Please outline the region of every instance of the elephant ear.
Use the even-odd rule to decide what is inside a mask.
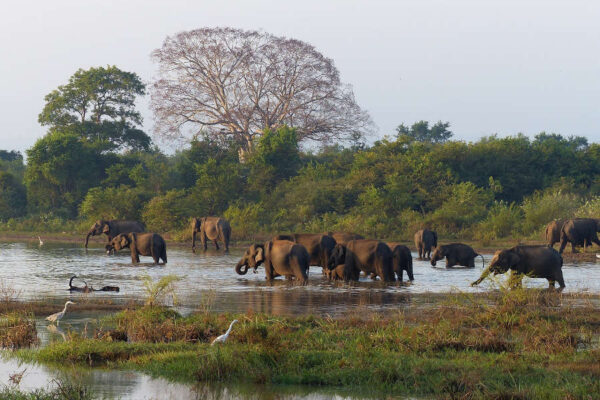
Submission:
[[[511,267],[516,265],[520,260],[520,259],[519,255],[515,252],[511,252],[507,254],[507,259],[508,257],[509,264]]]
[[[128,244],[129,246],[129,237],[128,239],[127,235],[122,235],[120,241],[121,247],[127,247]]]
[[[103,233],[108,234],[110,231],[110,227],[108,223],[105,223],[102,230]]]
[[[258,247],[256,252],[255,261],[257,264],[257,265],[261,263],[265,260],[264,248],[262,247]]]

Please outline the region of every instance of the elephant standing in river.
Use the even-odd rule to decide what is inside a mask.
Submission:
[[[329,258],[337,242],[330,236],[325,234],[297,233],[298,234],[279,235],[274,237],[273,240],[288,240],[303,245],[307,250],[310,257],[310,265],[314,265],[319,266],[325,269],[327,268]]]
[[[254,244],[249,247],[242,258],[237,264],[235,269],[238,274],[243,275],[247,273],[248,268],[253,268],[255,272],[259,265],[264,263],[266,276],[266,280],[272,280],[278,276],[284,276],[288,279],[294,277],[302,283],[306,283],[308,279],[308,273],[310,257],[305,247],[299,244],[286,240],[272,240],[262,244]]]
[[[560,237],[562,228],[564,224],[567,220],[565,219],[560,219],[550,222],[547,226],[545,232],[545,237],[549,247],[553,247],[555,243],[560,243]]]
[[[195,252],[196,242],[196,234],[200,232],[200,238],[204,251],[207,251],[207,241],[211,239],[214,243],[217,250],[219,250],[218,241],[222,241],[225,247],[225,251],[229,252],[229,247],[231,232],[231,228],[228,221],[219,217],[204,217],[200,218],[193,218],[192,223],[192,251]]]
[[[436,232],[427,229],[423,229],[416,232],[414,236],[414,242],[417,249],[419,259],[430,259],[431,249],[437,247],[437,242],[438,240]]]
[[[401,283],[403,280],[403,271],[406,271],[408,277],[410,281],[414,281],[412,255],[410,249],[406,246],[399,243],[391,242],[386,243],[392,252],[393,260],[393,269],[397,276],[397,278]]]
[[[125,233],[137,232],[139,233],[145,231],[145,227],[142,223],[135,221],[113,220],[98,220],[90,229],[86,237],[85,244],[86,249],[88,246],[89,237],[103,234],[107,235],[107,242],[110,243],[113,238],[120,234]]]
[[[367,240],[366,239],[349,241],[347,245],[337,244],[334,249],[329,261],[328,269],[335,269],[339,264],[344,264],[343,276],[345,281],[354,280],[358,280],[358,274],[363,270],[367,275],[374,274],[387,282],[394,282],[395,278],[393,268],[393,257],[391,249],[385,243],[375,240]]]
[[[151,256],[156,264],[158,264],[161,258],[166,265],[167,261],[166,244],[162,237],[155,233],[129,233],[127,234],[120,234],[115,237],[107,247],[107,252],[114,250],[118,251],[124,248],[130,248],[131,252],[132,263],[140,263],[139,255]]]
[[[545,246],[538,246],[520,245],[512,248],[496,252],[489,266],[484,270],[479,279],[472,283],[471,286],[479,285],[491,272],[495,275],[504,273],[511,269],[510,283],[511,287],[517,287],[522,285],[522,279],[525,275],[536,278],[544,278],[548,280],[550,288],[555,288],[555,282],[558,282],[562,291],[565,286],[562,271],[563,260],[561,256],[555,249]]]
[[[483,256],[474,251],[473,248],[465,244],[459,243],[454,243],[446,245],[442,245],[436,248],[431,258],[431,265],[436,267],[436,262],[446,257],[446,268],[450,268],[457,265],[473,268],[476,266],[474,261],[477,256],[481,257],[483,264]]]
[[[577,253],[576,246],[586,247],[594,243],[600,246],[600,241],[596,233],[600,231],[600,219],[584,218],[579,218],[577,219],[570,219],[565,222],[561,230],[560,242],[561,242],[559,253],[562,254],[566,246],[567,242],[571,242],[572,252]]]

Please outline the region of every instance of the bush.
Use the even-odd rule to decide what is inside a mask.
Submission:
[[[257,203],[245,205],[237,204],[232,205],[225,211],[224,216],[229,222],[231,226],[236,227],[232,231],[233,238],[238,239],[250,239],[254,240],[256,234],[260,232],[261,224],[261,216],[262,206]]]
[[[118,187],[96,187],[89,190],[86,195],[80,207],[80,214],[89,220],[110,219],[140,220],[143,205],[151,196],[139,189],[123,185]]]
[[[199,208],[188,193],[184,190],[171,190],[163,195],[152,198],[145,206],[142,214],[143,220],[150,231],[163,232],[178,230],[182,230],[188,227],[190,221],[190,217],[199,215]]]
[[[481,238],[492,239],[497,239],[507,237],[512,234],[514,234],[520,230],[523,217],[522,210],[514,203],[508,204],[505,202],[501,201],[493,204],[485,220],[478,224],[476,228],[477,235]]]
[[[584,204],[580,207],[579,207],[575,213],[575,217],[588,218],[600,218],[600,196],[596,196],[589,200]]]
[[[544,191],[539,191],[524,199],[523,203],[521,207],[523,211],[524,215],[522,230],[524,234],[532,234],[544,229],[548,222],[556,219],[572,217],[577,209],[581,204],[581,198],[575,194],[565,193],[550,188]]]
[[[10,173],[0,171],[0,220],[5,220],[10,218],[21,217],[26,213],[26,205],[27,203],[26,190],[25,186],[20,182]]]

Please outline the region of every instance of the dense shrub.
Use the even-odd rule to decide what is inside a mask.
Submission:
[[[142,208],[144,204],[152,195],[137,188],[126,186],[99,188],[98,187],[90,189],[80,207],[80,214],[88,220],[108,219],[140,220]]]

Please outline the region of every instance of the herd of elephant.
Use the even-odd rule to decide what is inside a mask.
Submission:
[[[412,256],[409,248],[399,243],[367,239],[357,234],[341,232],[303,233],[279,235],[264,243],[251,244],[235,267],[237,273],[244,276],[250,268],[255,272],[263,264],[267,281],[281,276],[307,283],[309,266],[319,266],[330,280],[358,281],[361,272],[373,279],[380,279],[385,282],[403,281],[403,275],[405,270],[409,280],[414,281]],[[520,245],[496,252],[490,264],[472,285],[477,285],[491,273],[495,275],[511,271],[510,285],[519,286],[524,275],[547,279],[552,289],[557,282],[561,290],[565,287],[562,271],[563,260],[561,254],[566,244],[570,242],[574,253],[576,246],[600,245],[597,234],[600,229],[600,219],[577,219],[552,221],[546,229],[547,245]],[[145,233],[145,225],[134,221],[99,220],[92,227],[86,236],[86,248],[90,236],[105,234],[109,238],[105,249],[109,253],[126,248],[130,249],[133,264],[139,262],[139,255],[151,256],[155,263],[167,262],[166,244],[163,238],[155,233]],[[476,257],[483,257],[466,244],[456,243],[438,246],[436,232],[425,228],[415,233],[414,239],[419,259],[429,259],[432,265],[445,258],[447,269],[459,265],[474,269]],[[206,251],[208,241],[213,241],[217,250],[221,241],[228,252],[232,226],[224,219],[217,217],[204,217],[192,219],[192,251],[196,250],[196,237],[199,233],[202,246]],[[561,243],[560,252],[556,251],[553,246],[557,242]]]

